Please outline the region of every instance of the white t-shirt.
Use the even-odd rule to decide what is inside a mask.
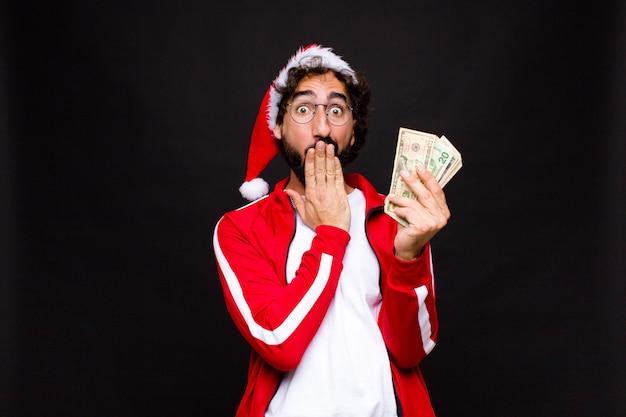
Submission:
[[[305,352],[297,368],[284,374],[278,389],[265,413],[265,417],[329,417],[333,416],[384,417],[397,417],[396,404],[388,355],[377,322],[381,301],[379,281],[380,268],[374,252],[368,243],[365,231],[365,199],[361,190],[355,189],[348,197],[351,210],[350,240],[343,262],[344,266],[334,298],[318,331]],[[300,264],[302,254],[309,249],[315,232],[305,225],[298,215],[295,236],[289,250],[286,271],[291,280]]]

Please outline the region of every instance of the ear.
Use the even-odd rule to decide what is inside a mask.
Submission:
[[[355,135],[353,130],[352,133],[350,142],[350,146],[354,146],[353,145],[355,141]]]
[[[278,140],[282,139],[281,125],[275,125],[274,129],[273,130],[274,135]]]

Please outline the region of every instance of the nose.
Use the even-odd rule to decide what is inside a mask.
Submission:
[[[317,110],[315,113],[313,119],[311,122],[312,127],[314,136],[319,137],[328,137],[330,133],[330,125],[327,118],[326,113],[326,106],[322,104],[316,104]]]

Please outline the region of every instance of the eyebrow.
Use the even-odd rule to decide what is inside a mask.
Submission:
[[[293,95],[292,100],[297,98],[301,96],[309,96],[316,97],[316,94],[311,90],[304,90],[296,92]],[[327,98],[331,99],[336,98],[340,98],[347,102],[347,98],[344,94],[337,92],[332,91]]]

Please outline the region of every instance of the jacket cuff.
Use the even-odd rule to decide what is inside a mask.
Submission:
[[[315,245],[323,252],[331,254],[336,256],[340,254],[342,257],[350,240],[350,236],[348,232],[342,229],[333,226],[321,225],[315,229],[316,235],[314,242],[317,241]]]
[[[433,275],[432,270],[432,260],[430,243],[427,243],[419,257],[413,260],[405,261],[397,258],[394,254],[391,269],[390,278],[393,284],[403,286],[408,285],[413,288],[422,285],[430,283]]]

